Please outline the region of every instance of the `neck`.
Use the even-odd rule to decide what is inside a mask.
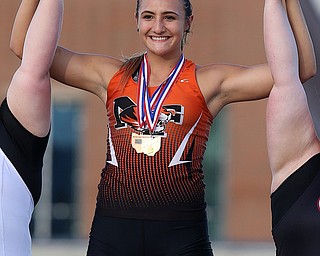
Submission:
[[[178,62],[180,58],[183,53],[180,51],[172,55],[168,56],[169,55],[164,56],[160,56],[152,53],[152,52],[147,51],[147,55],[149,63],[152,68],[155,67],[156,69],[157,65],[159,67],[165,68],[163,67],[169,67],[174,68]]]
[[[178,63],[182,53],[180,51],[176,56],[168,57],[164,57],[148,53],[147,54],[149,64],[151,69],[150,80],[150,85],[148,86],[156,86],[160,85],[163,81],[167,79],[168,76],[172,70]]]

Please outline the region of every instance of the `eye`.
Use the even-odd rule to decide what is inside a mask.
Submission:
[[[142,19],[147,20],[152,20],[153,18],[153,16],[149,14],[144,14],[143,16],[142,14]]]
[[[176,17],[171,15],[167,15],[163,18],[168,21],[172,21],[176,20]]]

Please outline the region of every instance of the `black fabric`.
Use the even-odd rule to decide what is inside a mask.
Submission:
[[[316,174],[320,172],[320,153],[311,158],[302,166],[285,180],[275,192],[271,196],[272,223],[273,229],[278,223],[284,215],[304,192],[313,180]]]
[[[38,202],[40,197],[42,184],[42,176],[43,158],[48,142],[49,134],[42,138],[36,136],[32,134],[21,125],[11,112],[5,98],[0,108],[0,146],[1,148],[12,163],[27,186],[33,196],[34,204]]]
[[[272,203],[272,208],[273,228],[272,232],[275,243],[277,256],[320,256],[320,179],[320,156],[318,153],[308,161],[285,181],[271,197]]]
[[[213,256],[208,234],[207,221],[161,221],[114,218],[96,214],[92,226],[87,256],[167,256]]]

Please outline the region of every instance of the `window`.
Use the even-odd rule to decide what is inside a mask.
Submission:
[[[220,113],[214,120],[214,122],[211,128],[211,132],[203,162],[204,168],[206,188],[207,211],[207,215],[209,224],[209,230],[210,238],[215,240],[221,238],[222,238],[223,220],[222,218],[223,214],[223,193],[224,179],[223,175],[225,172],[225,167],[224,165],[225,161],[225,157],[224,148],[226,143],[225,134],[225,123],[223,118],[226,113]]]
[[[78,145],[81,137],[80,120],[81,107],[77,104],[64,104],[58,104],[53,106],[52,117],[52,129],[49,143],[45,158],[43,174],[43,184],[41,200],[37,206],[32,221],[31,230],[34,238],[73,238],[76,234],[76,222],[78,218],[77,213],[77,186],[79,177],[78,172],[79,157],[78,154],[79,149]]]

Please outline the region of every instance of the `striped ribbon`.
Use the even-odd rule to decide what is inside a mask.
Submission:
[[[151,97],[149,96],[148,89],[149,80],[151,71],[146,54],[144,54],[144,58],[140,68],[138,87],[138,119],[140,128],[144,128],[148,127],[151,132],[153,132],[161,112],[162,106],[165,100],[169,93],[171,88],[177,79],[181,71],[185,61],[184,55],[181,55],[178,63],[174,69],[170,73],[168,77],[165,82],[160,85]]]

